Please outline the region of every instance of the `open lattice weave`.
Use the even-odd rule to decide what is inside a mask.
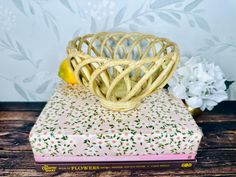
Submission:
[[[176,44],[164,38],[159,38],[152,35],[146,35],[139,33],[126,33],[122,32],[112,33],[103,32],[96,34],[89,34],[82,37],[78,37],[69,42],[67,49],[69,62],[78,82],[89,88],[92,93],[98,96],[103,106],[109,109],[117,111],[124,111],[135,108],[141,101],[144,97],[159,89],[164,87],[168,80],[172,75],[177,65],[179,58],[179,51]]]

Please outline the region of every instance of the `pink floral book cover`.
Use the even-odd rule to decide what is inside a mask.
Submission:
[[[81,86],[60,83],[38,118],[30,133],[29,138],[36,162],[72,162],[76,161],[80,162],[91,161],[127,161],[150,160],[175,160],[194,159],[198,149],[200,141],[202,137],[202,132],[186,109],[181,101],[168,94],[166,90],[163,89],[144,99],[141,105],[136,109],[125,112],[114,112],[103,108],[97,98],[90,93],[87,89]]]

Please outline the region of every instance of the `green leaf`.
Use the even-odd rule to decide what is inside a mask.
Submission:
[[[69,138],[67,136],[63,136],[62,138],[63,140],[67,140]]]
[[[114,125],[112,124],[110,124],[108,125],[112,128],[114,128]]]

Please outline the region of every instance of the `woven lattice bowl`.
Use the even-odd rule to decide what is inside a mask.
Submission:
[[[179,51],[176,44],[164,38],[159,38],[152,35],[146,35],[139,33],[122,33],[124,32],[112,33],[103,32],[96,34],[89,34],[82,37],[78,37],[69,42],[67,49],[69,63],[76,77],[77,82],[85,86],[100,99],[102,105],[110,110],[119,111],[126,111],[134,108],[138,106],[142,99],[157,90],[163,88],[173,73],[179,60]]]

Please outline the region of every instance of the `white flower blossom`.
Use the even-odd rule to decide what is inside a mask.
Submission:
[[[212,63],[209,63],[205,60],[198,56],[189,58],[187,57],[182,57],[179,66],[175,72],[173,76],[168,83],[169,86],[168,89],[170,93],[177,97],[185,100],[190,107],[195,108],[200,108],[202,111],[206,109],[211,110],[220,102],[228,98],[226,91],[225,78],[223,73],[219,66]]]

